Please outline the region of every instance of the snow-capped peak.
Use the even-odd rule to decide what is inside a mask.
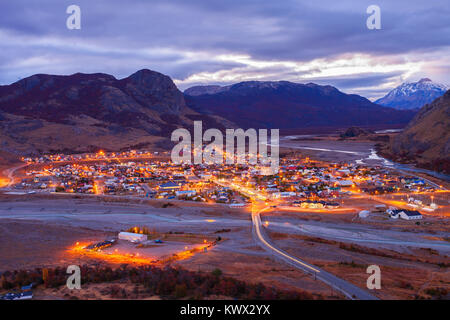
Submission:
[[[432,102],[435,99],[443,95],[450,87],[446,85],[434,82],[428,78],[423,78],[416,82],[410,82],[404,83],[394,89],[382,98],[376,101],[376,103],[386,106],[393,107],[399,109],[414,109],[419,108],[425,104]]]

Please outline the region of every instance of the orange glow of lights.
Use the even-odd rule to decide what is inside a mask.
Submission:
[[[0,188],[2,188],[8,186],[9,182],[9,180],[7,179],[0,179]]]
[[[98,251],[84,249],[91,243],[82,243],[78,242],[73,246],[67,250],[71,253],[80,256],[85,256],[89,258],[95,258],[103,260],[111,263],[120,264],[124,263],[143,264],[150,265],[148,264],[163,263],[169,262],[175,260],[181,260],[186,259],[194,255],[195,253],[203,251],[210,246],[209,244],[197,246],[189,250],[187,245],[184,248],[185,250],[174,254],[168,258],[146,257],[140,257],[139,253],[134,254],[126,253],[118,253],[118,249],[114,249],[114,253],[110,253],[104,252],[100,250]]]
[[[78,244],[71,248],[69,248],[69,252],[73,254],[85,256],[89,258],[95,258],[110,262],[119,264],[124,263],[147,264],[152,264],[150,263],[156,259],[153,258],[142,258],[128,254],[113,253],[111,254],[100,251],[87,250],[83,249],[90,243],[78,243]]]

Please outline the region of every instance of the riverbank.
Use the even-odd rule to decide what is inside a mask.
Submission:
[[[432,160],[422,159],[419,155],[417,158],[403,157],[392,153],[388,142],[376,144],[376,150],[379,155],[394,162],[401,164],[413,166],[417,168],[435,172],[435,173],[444,175],[441,177],[445,179],[445,174],[449,180],[450,178],[450,158],[444,159],[436,159]],[[436,177],[436,175],[432,175],[428,174],[428,175]],[[449,182],[448,180],[445,182]]]
[[[438,186],[441,186],[446,189],[450,188],[450,175],[443,173],[419,167],[412,163],[401,163],[392,160],[383,153],[379,148],[387,142],[381,142],[377,136],[381,136],[386,137],[385,133],[381,134],[373,134],[366,136],[343,139],[336,134],[326,134],[328,135],[317,134],[288,136],[280,137],[280,148],[285,148],[291,150],[297,150],[306,156],[316,160],[331,162],[340,162],[355,163],[360,165],[377,166],[382,166],[405,172],[407,174],[415,175],[429,180]],[[390,139],[392,135],[398,134],[392,132],[387,135]]]

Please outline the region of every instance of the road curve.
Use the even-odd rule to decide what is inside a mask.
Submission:
[[[293,257],[284,251],[276,247],[271,243],[262,226],[261,222],[260,213],[269,208],[265,208],[256,212],[252,213],[253,233],[255,239],[261,247],[278,259],[294,267],[312,275],[316,279],[320,280],[343,294],[348,298],[354,300],[354,299],[365,300],[378,300],[378,298],[370,294],[364,290],[321,269],[313,265],[307,263],[295,257]]]
[[[17,166],[13,167],[12,167],[3,171],[9,181],[5,188],[7,188],[11,187],[14,183],[15,181],[14,174],[17,170],[27,166],[29,164],[23,163]]]
[[[253,234],[260,246],[275,257],[294,267],[312,275],[317,279],[325,283],[343,294],[348,298],[354,300],[354,299],[367,300],[378,300],[378,298],[374,296],[354,285],[327,272],[317,267],[307,263],[295,257],[290,256],[289,254],[278,248],[271,243],[268,237],[263,229],[261,224],[260,213],[271,208],[267,207],[252,213]],[[27,166],[27,164],[23,164],[6,170],[8,177],[10,180],[8,187],[14,183],[14,172],[20,168]]]

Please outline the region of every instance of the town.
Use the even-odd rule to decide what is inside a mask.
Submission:
[[[76,193],[98,195],[108,195],[227,204],[231,207],[241,207],[251,205],[253,195],[281,208],[289,208],[316,210],[359,210],[360,217],[367,217],[371,213],[378,214],[382,212],[393,219],[422,219],[422,213],[446,214],[445,201],[439,205],[444,199],[438,195],[445,192],[442,187],[418,177],[404,175],[394,170],[383,167],[368,167],[356,164],[328,163],[290,156],[281,160],[278,175],[262,175],[262,168],[248,164],[230,165],[202,164],[174,164],[163,154],[134,150],[118,154],[101,152],[79,155],[52,155],[44,157],[23,159],[31,168],[26,170],[24,178],[13,187],[16,192]]]
[[[174,164],[168,151],[133,150],[118,152],[98,151],[93,153],[73,154],[52,154],[23,158],[21,165],[10,171],[10,181],[0,195],[8,201],[0,203],[0,215],[6,218],[13,214],[16,219],[37,219],[39,227],[30,229],[30,234],[47,230],[57,223],[58,242],[50,242],[56,256],[69,264],[108,265],[129,265],[163,267],[175,265],[189,268],[213,270],[218,269],[247,278],[250,272],[264,268],[273,269],[272,263],[255,265],[251,268],[237,269],[235,262],[243,260],[248,264],[259,263],[261,253],[256,248],[265,249],[276,261],[291,264],[312,279],[305,282],[320,280],[337,292],[326,297],[356,297],[361,300],[391,297],[391,287],[376,295],[370,294],[348,281],[349,269],[356,268],[367,258],[357,256],[363,254],[375,261],[383,256],[383,263],[392,267],[390,259],[408,260],[412,264],[427,262],[433,268],[446,268],[448,244],[447,221],[449,215],[448,190],[434,179],[381,165],[367,165],[356,162],[330,162],[314,159],[290,149],[282,151],[278,173],[268,172],[266,167],[245,162],[240,164]],[[51,265],[55,257],[44,258],[39,248],[35,255],[27,256],[32,264],[42,260],[44,266]],[[29,299],[34,293],[27,292],[5,292],[3,299]],[[344,287],[324,270],[347,280]],[[298,243],[303,243],[303,249],[312,246],[310,251],[295,253]],[[402,284],[393,289],[397,296],[404,296]],[[384,277],[394,281],[395,273]],[[336,246],[342,253],[334,257]],[[411,282],[423,280],[412,276]],[[443,294],[437,288],[432,294]],[[11,259],[11,265],[16,266],[16,259]],[[322,264],[325,256],[329,264]],[[284,239],[296,239],[292,243]],[[349,250],[351,255],[343,259]]]

